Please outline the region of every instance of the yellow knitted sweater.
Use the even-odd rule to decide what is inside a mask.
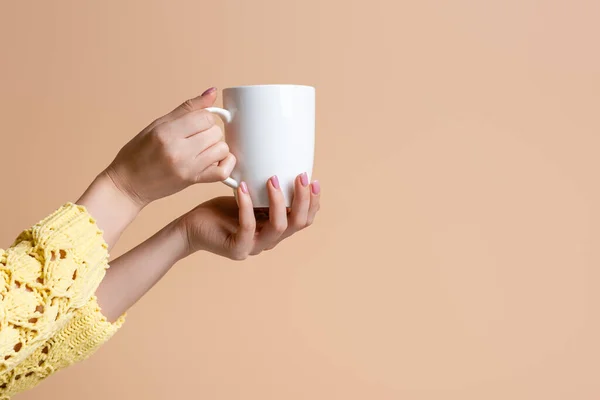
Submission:
[[[123,317],[113,324],[109,323],[102,314],[97,304],[94,293],[104,276],[108,263],[107,246],[94,220],[83,207],[69,203],[21,234],[9,249],[0,251],[0,399],[4,400],[15,394],[32,387],[54,372],[75,362],[85,359],[114,334],[123,322]]]

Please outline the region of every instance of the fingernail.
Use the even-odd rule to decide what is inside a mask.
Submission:
[[[270,178],[270,180],[275,189],[280,189],[280,184],[277,176],[274,176]]]
[[[307,186],[309,182],[308,180],[308,176],[306,172],[305,172],[300,175],[300,177],[302,186],[306,187]]]
[[[217,89],[216,87],[212,87],[208,89],[204,92],[203,92],[201,96],[204,96],[212,93],[216,91]]]
[[[318,195],[319,194],[321,190],[319,181],[315,180],[312,184],[311,186],[312,192],[314,195]]]
[[[248,190],[247,184],[245,182],[241,182],[240,185],[241,189],[244,194],[248,194],[249,193]]]

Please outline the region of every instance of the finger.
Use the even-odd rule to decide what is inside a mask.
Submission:
[[[202,171],[197,181],[208,182],[215,182],[222,181],[229,177],[236,164],[236,159],[234,155],[230,153],[228,153],[223,160],[217,163],[213,163],[207,168]]]
[[[278,240],[280,242],[306,227],[308,223],[308,210],[309,212],[311,194],[310,190],[308,175],[307,173],[303,173],[296,178],[295,182],[294,195],[291,209],[286,210],[288,217],[288,227]],[[270,245],[273,246],[265,249],[265,250],[269,250],[276,246],[277,243]]]
[[[314,221],[316,215],[320,208],[320,203],[321,189],[319,181],[315,180],[310,186],[311,192],[310,206],[309,208],[307,222],[307,226],[311,226]]]
[[[186,147],[190,153],[192,153],[195,158],[199,158],[205,150],[219,143],[225,143],[222,141],[223,137],[223,133],[220,127],[215,125],[207,130],[192,136],[181,142],[181,145]],[[220,160],[212,160],[215,162],[222,161]]]
[[[164,123],[178,118],[192,111],[206,108],[213,105],[217,97],[217,89],[213,87],[204,92],[203,94],[192,99],[186,101],[169,113],[155,120],[142,131],[142,133],[148,132],[160,125]]]
[[[209,147],[201,153],[196,156],[196,166],[202,171],[213,165],[214,163],[218,163],[222,161],[230,154],[228,145],[224,141],[220,141]]]
[[[166,122],[156,128],[157,129],[168,129],[170,135],[175,137],[188,138],[205,131],[215,126],[216,118],[213,114],[205,110],[194,110],[175,119]]]
[[[291,211],[288,217],[289,221],[289,225],[284,235],[286,237],[306,227],[308,219],[308,212],[310,204],[310,191],[308,175],[307,173],[303,173],[296,178],[295,182],[294,195],[292,203]]]
[[[237,190],[237,195],[239,211],[239,227],[233,237],[234,259],[243,260],[251,253],[254,245],[254,239],[256,227],[256,221],[254,215],[252,201],[248,191],[248,188],[245,182],[241,182]]]
[[[192,111],[203,109],[209,107],[213,105],[217,97],[217,88],[211,87],[199,96],[188,100],[183,103],[164,117],[167,120],[172,120],[182,116]]]
[[[258,237],[254,248],[257,254],[263,250],[275,246],[280,238],[287,228],[287,216],[284,196],[281,190],[279,181],[277,176],[273,176],[267,183],[267,187],[269,199],[269,222],[265,224]]]

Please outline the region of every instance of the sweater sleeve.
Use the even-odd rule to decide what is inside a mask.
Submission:
[[[88,358],[106,341],[113,335],[124,322],[124,316],[113,323],[108,322],[102,314],[94,295],[84,307],[77,310],[70,321],[50,339],[37,349],[26,359],[11,371],[0,376],[0,400],[5,400],[16,394],[34,387],[51,374],[70,365]]]
[[[92,218],[83,207],[68,203],[30,229],[23,232],[7,251],[0,250],[0,377],[8,374],[59,332],[63,332],[77,310],[87,305],[104,275],[108,257],[107,246],[102,237],[102,233]]]

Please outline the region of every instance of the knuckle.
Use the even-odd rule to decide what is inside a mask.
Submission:
[[[222,140],[224,137],[222,129],[217,125],[212,126],[206,130],[205,140],[208,145],[215,144]]]
[[[221,141],[218,143],[221,148],[221,151],[226,155],[228,155],[230,151],[230,147],[229,146],[226,142],[222,141]]]
[[[181,157],[179,153],[175,151],[166,151],[164,155],[164,157],[169,165],[174,166],[179,164],[181,160]]]
[[[264,250],[266,251],[270,251],[276,248],[278,244],[278,242],[274,243],[273,243],[267,246]]]
[[[240,226],[241,229],[248,232],[253,231],[256,229],[256,225],[255,222],[242,222]]]
[[[295,230],[299,230],[304,228],[306,225],[306,221],[304,221],[298,218],[293,218],[290,223],[290,227]]]
[[[247,251],[239,250],[237,250],[232,253],[230,258],[235,261],[243,261],[247,259],[249,255]]]
[[[176,168],[174,171],[174,175],[181,181],[186,182],[194,182],[196,178],[185,169],[180,168]]]
[[[286,231],[287,227],[287,223],[285,222],[276,222],[278,223],[274,223],[273,228],[278,234],[281,234]]]
[[[158,118],[155,120],[145,128],[142,132],[152,132],[155,128],[156,127],[164,122],[165,122],[165,116]]]
[[[229,153],[229,149],[227,145],[224,144],[224,142],[218,142],[209,148],[206,154],[206,159],[207,163],[211,164],[218,163],[222,161],[226,158]]]
[[[199,179],[198,177],[191,173],[187,173],[183,172],[181,174],[181,179],[185,182],[191,184],[196,183]]]
[[[151,137],[154,142],[160,146],[163,147],[169,143],[169,136],[170,138],[169,130],[168,128],[162,125],[157,126],[152,132]]]
[[[218,158],[219,156],[219,161],[223,160],[229,153],[229,147],[225,142],[221,141],[215,144],[216,147],[217,145],[216,151]]]
[[[184,101],[180,107],[184,110],[188,112],[194,110],[194,103],[193,99],[189,99],[185,101]]]
[[[216,172],[216,178],[221,181],[224,180],[229,177],[230,173],[229,171],[228,171],[224,168],[218,168]]]

